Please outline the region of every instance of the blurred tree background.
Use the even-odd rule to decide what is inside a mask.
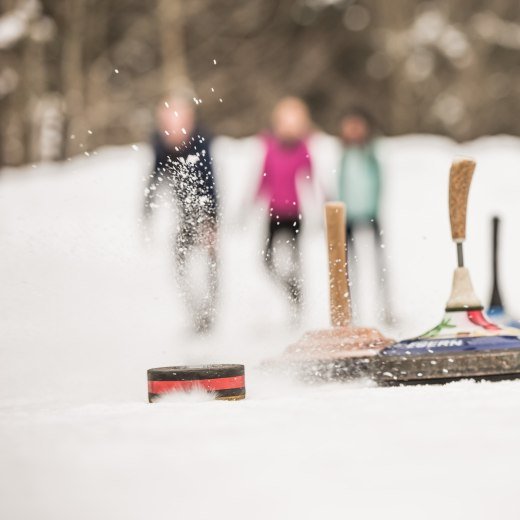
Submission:
[[[520,3],[516,0],[469,0],[425,2],[411,0],[0,0],[0,162],[13,165],[42,160],[53,160],[88,151],[103,144],[120,144],[146,140],[153,126],[154,105],[173,88],[190,88],[206,124],[215,133],[237,136],[252,135],[268,123],[268,113],[276,100],[287,93],[301,96],[309,103],[318,126],[335,133],[338,114],[351,104],[361,104],[372,110],[384,133],[391,135],[415,132],[439,133],[462,141],[484,134],[507,133],[517,135],[520,130]]]

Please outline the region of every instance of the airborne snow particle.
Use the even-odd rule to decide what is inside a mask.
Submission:
[[[119,74],[119,70],[117,69],[118,68],[114,69],[114,72],[117,74]]]
[[[213,64],[216,65],[217,63],[216,59],[213,59]]]
[[[132,147],[133,150],[138,151],[139,149],[139,147],[135,144],[133,144]]]

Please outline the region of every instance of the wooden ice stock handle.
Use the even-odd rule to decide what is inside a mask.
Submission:
[[[466,236],[466,221],[468,197],[470,186],[476,163],[471,159],[462,158],[454,161],[451,167],[449,185],[449,208],[452,238],[456,242],[461,242],[465,240]]]
[[[329,269],[330,305],[330,310],[331,322],[333,326],[346,326],[350,323],[351,315],[346,256],[346,232],[345,205],[340,202],[330,202],[325,204],[325,210],[327,234]]]

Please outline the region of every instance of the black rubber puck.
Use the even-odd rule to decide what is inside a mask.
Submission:
[[[149,402],[154,402],[162,395],[177,392],[185,392],[195,389],[202,389],[214,395],[216,399],[225,400],[237,400],[245,398],[245,376],[244,365],[223,364],[221,365],[180,366],[153,368],[147,371],[148,381],[148,390]]]

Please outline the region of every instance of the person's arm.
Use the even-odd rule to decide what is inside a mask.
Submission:
[[[313,179],[314,176],[313,171],[313,164],[310,153],[309,149],[306,145],[306,153],[304,167],[304,174],[306,179],[309,180]]]
[[[144,192],[144,199],[143,214],[145,218],[149,218],[152,213],[157,192],[161,179],[160,172],[162,165],[163,154],[161,151],[161,145],[158,136],[155,134],[152,138],[151,142],[154,155],[154,164],[153,169],[150,173],[147,180]]]
[[[217,201],[217,191],[213,165],[213,161],[211,151],[212,140],[211,136],[199,134],[196,137],[199,141],[196,147],[198,151],[197,153],[199,160],[198,168],[203,172],[203,180],[206,190],[212,197],[215,205]]]
[[[268,196],[270,189],[270,185],[271,179],[269,173],[269,147],[267,141],[267,139],[264,135],[262,139],[265,148],[265,152],[264,159],[262,165],[262,169],[260,173],[260,181],[259,181],[255,196],[255,200],[259,200],[263,198]]]
[[[376,210],[378,214],[381,201],[381,166],[377,156],[377,147],[376,142],[371,142],[369,150],[369,155],[372,171],[375,181],[375,190]]]
[[[338,200],[345,202],[345,195],[347,186],[346,185],[346,173],[345,169],[346,157],[346,150],[343,150],[341,154],[337,172],[337,180]]]
[[[337,138],[319,131],[315,131],[309,137],[306,142],[310,155],[310,164],[312,180],[316,199],[320,205],[325,201],[334,201],[338,200],[338,190],[339,176],[338,172],[342,150],[343,147]]]
[[[249,159],[244,165],[243,177],[236,181],[241,184],[242,189],[237,193],[239,197],[236,201],[236,209],[232,212],[231,221],[242,225],[250,216],[255,211],[260,208],[266,197],[269,192],[269,179],[265,178],[263,174],[267,172],[267,144],[265,135],[259,134],[246,138],[241,141],[242,153]]]

